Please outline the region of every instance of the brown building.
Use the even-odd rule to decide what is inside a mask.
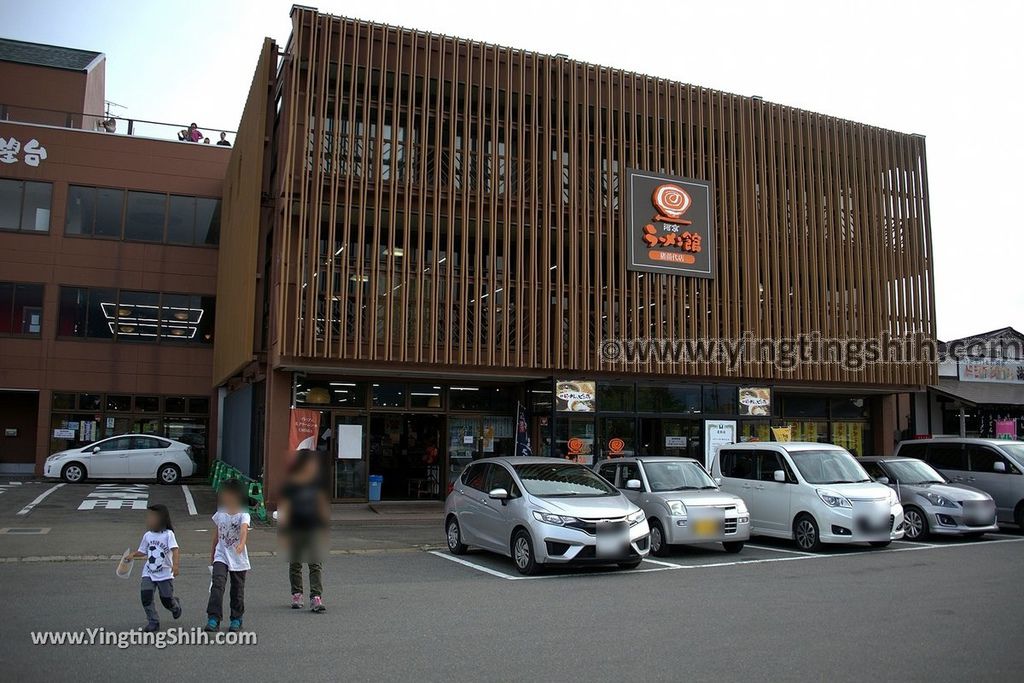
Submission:
[[[288,459],[290,420],[319,420],[317,443],[330,463],[336,499],[366,500],[372,475],[382,475],[385,498],[440,497],[461,466],[475,457],[514,451],[518,403],[525,405],[533,452],[581,460],[626,453],[711,454],[716,439],[770,440],[773,427],[790,427],[793,439],[832,441],[861,454],[890,452],[895,438],[914,431],[908,393],[936,380],[933,361],[865,362],[847,342],[909,337],[932,340],[935,327],[924,139],[764,101],[554,56],[342,18],[294,6],[292,35],[283,49],[268,39],[261,54],[225,185],[225,214],[219,276],[214,381],[224,388],[224,458],[265,477],[272,492]],[[713,358],[615,357],[632,340],[796,340],[809,335],[838,342],[853,360],[805,359],[791,366],[755,354],[739,365]]]
[[[125,432],[158,433],[193,444],[201,470],[216,440],[216,396],[211,387],[221,191],[231,150],[221,147],[134,136],[102,132],[104,56],[100,53],[0,40],[0,98],[0,259],[0,469],[37,472],[48,453]],[[123,132],[133,129],[132,122],[119,119],[112,127]]]

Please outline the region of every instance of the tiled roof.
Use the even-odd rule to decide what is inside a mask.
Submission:
[[[78,71],[84,71],[103,53],[66,47],[19,41],[0,37],[0,61],[5,61]]]

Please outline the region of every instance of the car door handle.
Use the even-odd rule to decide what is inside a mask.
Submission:
[[[750,484],[744,484],[743,483],[742,488],[748,489],[752,488]]]
[[[759,485],[755,487],[754,488],[758,490],[762,490],[766,488],[765,487],[764,485]]]

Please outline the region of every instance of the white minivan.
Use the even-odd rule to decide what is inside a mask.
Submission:
[[[723,446],[714,461],[713,474],[723,490],[740,496],[746,503],[750,514],[751,534],[794,539],[803,551],[818,551],[824,543],[868,542],[873,546],[882,547],[903,537],[903,510],[895,491],[872,480],[857,460],[848,451],[835,445],[809,442],[756,442]]]

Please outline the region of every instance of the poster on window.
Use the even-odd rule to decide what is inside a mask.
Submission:
[[[358,460],[362,458],[362,425],[337,425],[337,459],[349,459]]]
[[[577,381],[559,381],[556,385],[556,410],[560,412],[575,412],[590,413],[595,412],[596,383],[592,381]]]
[[[768,387],[741,387],[738,392],[739,396],[739,415],[744,416],[758,416],[765,417],[771,415],[771,389]]]
[[[317,436],[319,432],[319,426],[320,412],[315,410],[292,408],[290,414],[289,437],[289,450],[293,452],[303,449],[315,450],[317,446]]]
[[[704,465],[709,472],[719,449],[724,446],[737,442],[737,422],[732,420],[706,420],[704,424],[704,434],[705,454]]]

